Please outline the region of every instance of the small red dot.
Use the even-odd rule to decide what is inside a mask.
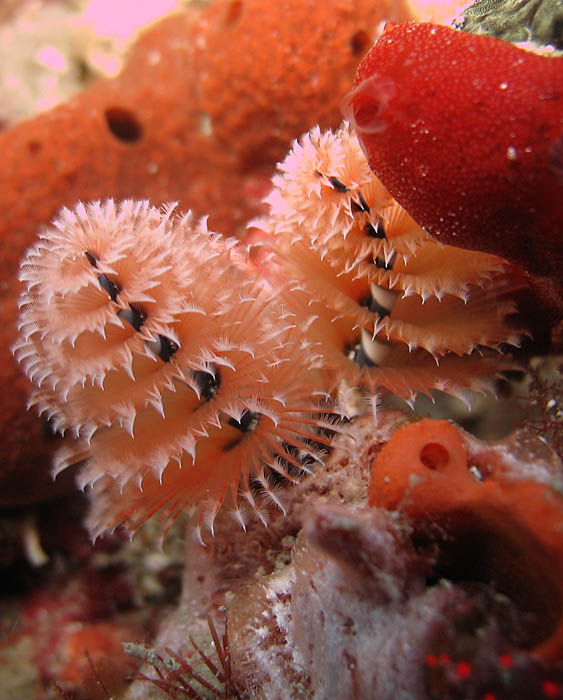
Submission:
[[[502,654],[501,656],[500,654],[498,661],[500,666],[501,666],[506,669],[510,668],[512,666],[513,662],[513,661],[512,657],[508,654]]]
[[[553,698],[558,697],[559,693],[559,686],[555,682],[548,680],[542,681],[542,691],[545,696],[549,698]]]
[[[470,677],[472,671],[470,663],[462,661],[458,663],[456,668],[458,676],[463,679],[466,679]]]
[[[433,667],[437,665],[438,661],[437,657],[434,655],[427,655],[426,658],[426,662],[428,666]]]
[[[483,699],[481,700],[496,700],[496,696],[494,694],[490,693],[486,693],[483,697]]]

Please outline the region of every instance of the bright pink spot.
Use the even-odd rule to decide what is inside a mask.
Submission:
[[[457,664],[456,669],[459,678],[464,679],[468,679],[471,675],[472,671],[470,663],[465,661],[462,661]]]
[[[112,36],[121,39],[127,39],[138,29],[171,11],[176,6],[176,0],[144,0],[140,2],[136,0],[121,0],[117,3],[110,0],[90,0],[83,14],[83,20],[93,26],[99,34]]]
[[[55,72],[62,73],[69,69],[68,62],[66,57],[63,52],[53,46],[45,46],[36,52],[36,58],[39,63]]]
[[[558,697],[559,693],[559,688],[558,684],[554,683],[555,682],[548,680],[542,681],[542,691],[545,696],[549,698],[554,698]]]

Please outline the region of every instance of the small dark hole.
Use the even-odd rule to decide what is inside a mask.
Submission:
[[[117,107],[112,107],[105,110],[105,116],[109,129],[114,136],[121,141],[131,143],[138,141],[142,136],[142,128],[140,124],[133,113],[126,109]]]
[[[62,177],[67,187],[71,187],[75,185],[78,178],[78,174],[77,171],[70,171],[72,172],[65,173]]]
[[[353,118],[357,127],[368,131],[377,123],[377,119],[383,110],[380,102],[376,99],[370,99],[370,95],[366,97],[362,103],[353,106]]]
[[[553,634],[562,617],[562,601],[554,575],[549,573],[549,559],[539,543],[535,550],[537,557],[523,559],[520,538],[524,534],[507,519],[506,530],[481,521],[476,513],[463,509],[448,513],[440,523],[431,524],[419,522],[412,536],[416,550],[433,558],[434,563],[426,581],[429,586],[448,580],[476,594],[479,589],[487,596],[489,612],[496,618],[503,634],[511,644],[528,649],[546,640]],[[532,534],[528,534],[527,545],[533,546]],[[507,599],[504,604],[499,599],[499,593]]]
[[[440,470],[446,467],[449,461],[449,452],[444,446],[438,443],[428,443],[422,447],[419,457],[421,462],[428,468],[432,470]]]
[[[356,56],[360,56],[364,54],[367,49],[371,44],[371,40],[369,34],[364,30],[360,30],[353,34],[350,38],[349,43],[352,53]]]
[[[226,15],[226,25],[229,26],[234,24],[239,21],[242,13],[243,8],[243,4],[242,0],[232,0],[229,5]]]
[[[29,153],[31,156],[35,156],[39,154],[42,149],[42,145],[40,142],[36,141],[33,140],[28,143],[28,149]]]

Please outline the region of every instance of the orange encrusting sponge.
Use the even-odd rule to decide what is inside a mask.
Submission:
[[[425,419],[398,429],[374,461],[368,495],[369,505],[398,511],[407,516],[415,533],[423,533],[439,540],[443,549],[456,554],[458,564],[465,559],[462,578],[483,583],[489,582],[537,620],[535,629],[526,645],[549,660],[559,659],[563,653],[563,499],[561,493],[549,485],[511,472],[514,456],[492,457],[488,446],[478,450],[471,446],[478,441],[464,439],[463,432],[447,421]],[[473,556],[475,562],[466,561]]]

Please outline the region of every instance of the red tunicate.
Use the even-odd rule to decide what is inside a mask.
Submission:
[[[548,280],[539,291],[556,308],[562,308],[560,273],[563,262],[563,189],[561,145],[563,141],[563,58],[534,53],[504,41],[428,23],[387,24],[385,32],[359,65],[353,90],[345,101],[345,114],[355,126],[372,169],[395,198],[422,227],[445,243],[501,255],[536,277]],[[377,91],[379,85],[393,85],[393,91]]]

